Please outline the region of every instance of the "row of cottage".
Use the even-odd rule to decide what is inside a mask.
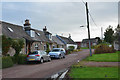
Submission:
[[[21,52],[22,53],[26,54],[30,52],[30,51],[39,50],[46,50],[46,44],[49,43],[49,49],[52,50],[54,48],[65,48],[66,50],[70,47],[68,46],[74,46],[76,50],[77,46],[76,43],[72,40],[70,34],[69,37],[65,37],[57,35],[53,36],[52,37],[52,33],[51,33],[47,30],[46,25],[43,29],[43,31],[42,31],[35,29],[31,28],[31,25],[28,19],[26,19],[25,22],[24,26],[17,25],[2,21],[0,21],[0,25],[2,26],[2,34],[8,37],[15,39],[24,39],[25,43],[24,47]],[[9,54],[12,56],[15,54],[14,48],[13,50],[11,47],[8,53]]]

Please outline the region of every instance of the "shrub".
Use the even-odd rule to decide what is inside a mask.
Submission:
[[[49,53],[50,51],[49,46],[51,45],[48,43],[46,43],[46,49],[47,47],[46,52]]]
[[[69,54],[71,54],[71,51],[70,50],[66,50],[66,55]]]
[[[14,64],[18,63],[17,62],[16,57],[14,56],[10,56]]]
[[[95,49],[94,53],[96,54],[107,53],[111,53],[115,52],[113,45],[112,47],[107,46],[109,45],[103,44],[99,44]]]
[[[23,54],[19,54],[18,59],[18,64],[26,64],[27,62],[26,57],[27,59],[27,55]]]
[[[70,46],[69,45],[68,50],[73,51],[75,47],[74,46]]]
[[[77,52],[81,51],[81,49],[80,49],[77,49],[72,51]]]
[[[11,58],[12,57],[6,56],[4,57],[2,57],[2,68],[6,68],[11,67],[13,66],[13,62]]]
[[[18,56],[20,52],[24,45],[24,40],[22,39],[13,39],[12,42],[12,48],[14,48],[16,52],[17,53],[13,56]]]
[[[9,50],[11,45],[12,39],[10,38],[8,38],[4,35],[2,35],[2,55],[7,55],[7,53]]]

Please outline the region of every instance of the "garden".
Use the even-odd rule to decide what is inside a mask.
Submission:
[[[23,54],[20,54],[20,52],[24,45],[24,40],[22,39],[12,39],[7,37],[3,35],[2,36],[2,57],[1,58],[2,62],[1,60],[0,64],[2,64],[2,66],[0,66],[2,68],[6,68],[11,67],[15,64],[25,64],[26,63],[26,59],[27,55]],[[8,54],[7,53],[9,50],[11,46],[15,51],[15,52],[14,56],[11,56]]]
[[[91,56],[90,56],[76,64],[71,66],[71,67],[68,73],[67,72],[67,77],[70,78],[72,78],[76,80],[79,78],[83,79],[82,78],[86,79],[89,78],[91,79],[94,78],[100,79],[99,78],[103,79],[101,78],[111,79],[112,77],[112,79],[116,78],[114,79],[118,80],[119,77],[118,72],[119,69],[118,64],[120,61],[120,59],[117,57],[120,55],[120,51],[115,51],[113,47],[114,46],[110,46],[106,44],[100,44],[98,45],[97,45],[94,51],[94,54]]]

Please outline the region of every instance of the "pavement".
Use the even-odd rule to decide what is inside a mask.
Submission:
[[[65,56],[67,57],[64,59],[57,59],[53,60],[50,62],[46,62],[42,64],[38,63],[39,64],[34,64],[18,65],[14,66],[10,68],[3,69],[2,72],[2,78],[45,78],[49,77],[54,74],[60,71],[61,70],[65,69],[69,67],[73,64],[78,63],[76,62],[80,61],[88,56],[89,56],[89,50],[85,49],[87,50],[83,50],[79,52],[75,52],[71,54]]]
[[[88,61],[84,61],[83,60],[82,65],[86,66],[97,67],[116,67],[120,66],[120,62],[98,62]]]

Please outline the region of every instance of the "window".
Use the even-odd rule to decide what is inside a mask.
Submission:
[[[63,51],[63,50],[64,49],[60,50]]]
[[[13,32],[13,31],[9,26],[8,29],[9,31]]]
[[[52,40],[52,37],[50,33],[49,35],[49,39]]]
[[[53,49],[52,52],[59,52],[61,50],[59,49]]]
[[[38,44],[35,44],[35,50],[38,50]]]
[[[46,50],[46,45],[44,45],[44,50]]]
[[[31,30],[30,33],[31,31],[31,37],[35,37],[35,31]]]
[[[37,35],[40,36],[40,33],[37,32]]]
[[[53,48],[55,48],[55,45],[53,45]]]

